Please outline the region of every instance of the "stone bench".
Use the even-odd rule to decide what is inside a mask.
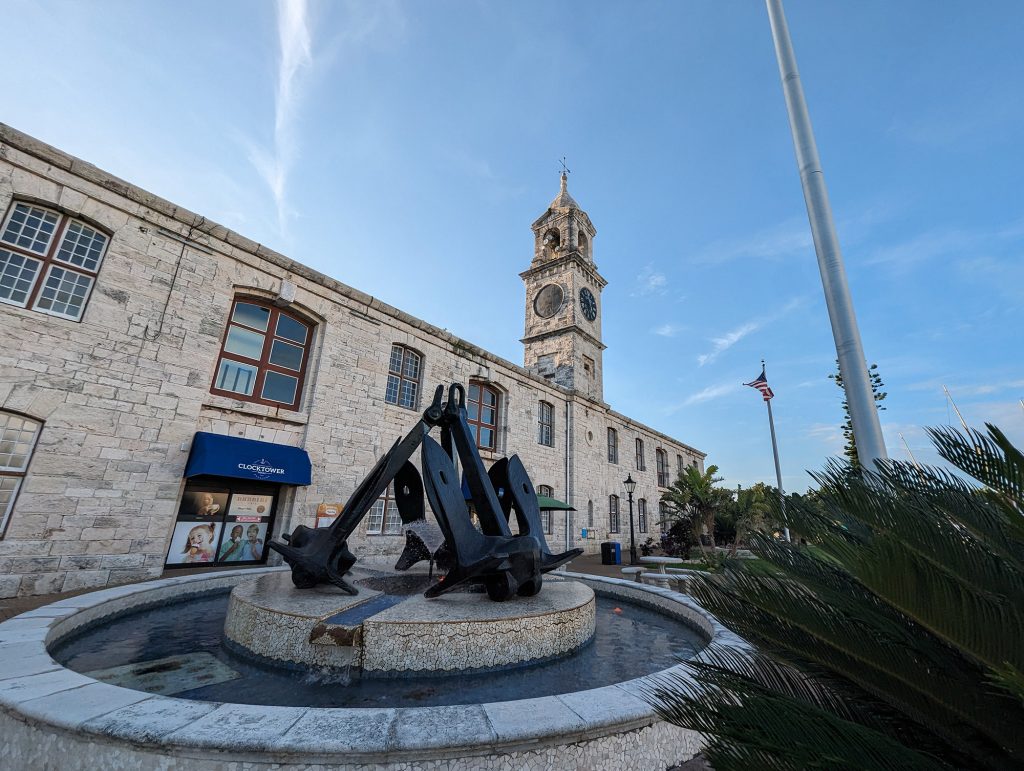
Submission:
[[[633,576],[634,580],[638,582],[642,582],[642,575],[646,572],[644,568],[640,567],[625,567],[620,571],[627,576]]]
[[[660,588],[671,589],[670,582],[673,578],[670,574],[648,571],[642,574],[641,580],[644,584],[662,587]]]

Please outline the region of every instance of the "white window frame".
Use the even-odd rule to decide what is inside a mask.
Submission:
[[[12,419],[35,425],[32,436],[29,441],[24,464],[16,467],[12,464],[0,465],[0,488],[7,499],[0,512],[0,538],[2,538],[10,519],[16,501],[31,463],[44,423],[32,417],[11,411],[0,410],[0,442],[5,437],[9,437],[8,428]]]

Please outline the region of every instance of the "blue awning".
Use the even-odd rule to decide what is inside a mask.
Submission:
[[[308,454],[302,449],[278,444],[198,431],[194,437],[189,457],[184,474],[185,478],[201,475],[209,475],[271,482],[294,485],[309,485],[311,481],[311,464]]]

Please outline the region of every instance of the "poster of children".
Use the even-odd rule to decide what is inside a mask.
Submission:
[[[229,496],[227,492],[221,492],[209,490],[190,490],[184,493],[178,517],[179,520],[220,521],[227,506]]]
[[[213,522],[194,522],[178,522],[175,526],[167,559],[167,564],[198,564],[213,563],[215,559],[215,551],[222,524]]]
[[[218,557],[218,562],[243,562],[258,561],[263,558],[268,527],[268,523],[263,522],[244,523],[240,522],[230,523],[225,526],[227,528]]]

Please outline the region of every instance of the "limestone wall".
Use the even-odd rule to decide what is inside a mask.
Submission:
[[[411,346],[426,357],[419,409],[424,408],[436,385],[478,378],[492,383],[503,393],[498,454],[518,452],[536,485],[545,484],[579,508],[568,541],[575,542],[586,521],[586,500],[594,500],[597,520],[607,520],[607,495],[619,491],[633,458],[632,437],[642,432],[648,449],[648,471],[636,493],[653,501],[654,446],[703,462],[702,453],[611,412],[605,404],[560,387],[430,325],[0,124],[0,213],[15,199],[33,201],[91,221],[111,234],[111,243],[81,323],[0,303],[0,408],[45,421],[36,451],[0,545],[0,597],[56,592],[158,576],[162,569],[183,484],[182,475],[194,432],[207,431],[303,447],[313,462],[313,483],[283,495],[274,534],[313,522],[318,502],[344,502],[375,459],[418,420],[419,413],[384,403],[391,344]],[[232,298],[239,294],[275,299],[285,282],[296,287],[291,308],[316,324],[301,409],[294,411],[238,401],[209,393]],[[356,554],[397,553],[402,537],[367,535],[363,529],[352,540]],[[555,405],[554,447],[538,445],[537,405],[541,399]],[[610,422],[620,430],[620,464],[607,463],[604,433]],[[564,515],[556,514],[552,549],[566,548]],[[578,421],[567,444],[567,415]]]

